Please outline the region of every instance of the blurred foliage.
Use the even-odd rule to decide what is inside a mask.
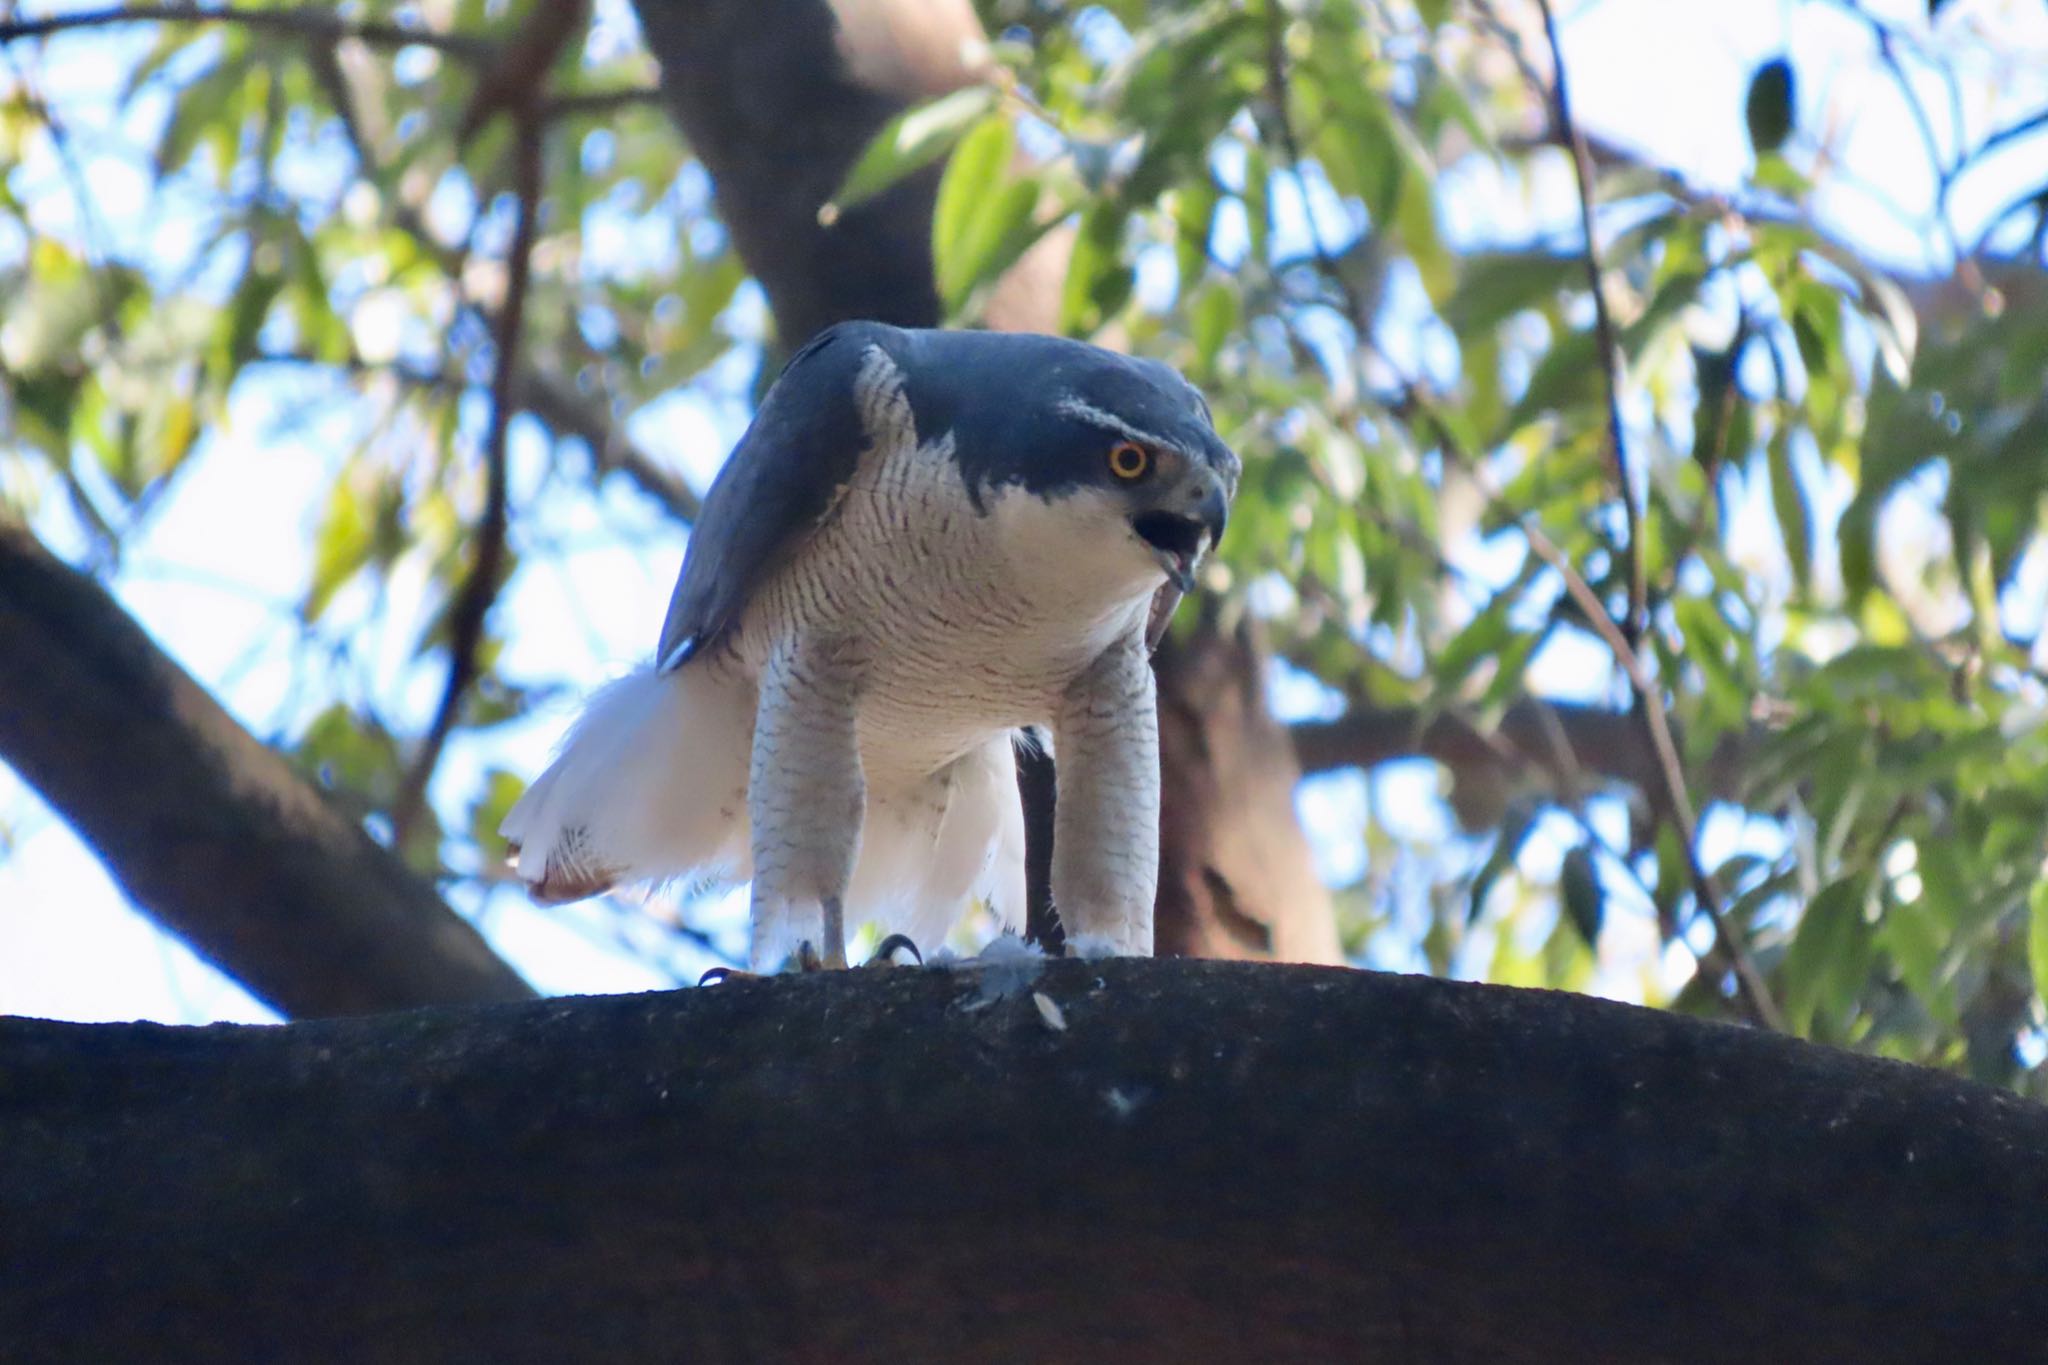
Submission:
[[[1202,385],[1247,465],[1231,537],[1208,586],[1265,619],[1275,652],[1333,706],[1458,714],[1484,730],[1533,690],[1629,709],[1630,685],[1527,533],[1554,541],[1618,621],[1638,562],[1649,593],[1643,658],[1675,727],[1689,796],[1723,855],[1708,871],[1726,919],[1798,1032],[2044,1092],[2042,983],[2048,978],[2048,699],[2040,640],[2048,494],[2048,185],[2028,188],[1966,249],[1948,217],[1947,192],[2004,134],[1929,149],[1937,194],[1920,223],[1937,276],[1886,267],[1819,213],[1842,174],[1790,51],[1761,65],[1723,117],[1756,156],[1744,184],[1708,190],[1601,137],[1592,146],[1603,289],[1616,324],[1640,544],[1628,543],[1571,174],[1545,94],[1552,66],[1533,6],[1339,0],[1215,0],[1194,4],[983,0],[1000,78],[908,112],[881,133],[836,195],[843,208],[942,156],[934,268],[955,322],[975,324],[1003,271],[1048,238],[1068,252],[1059,325],[1174,361]],[[156,193],[204,205],[205,232],[178,254],[96,250],[88,231],[53,231],[2,181],[0,211],[24,246],[0,275],[9,453],[47,478],[0,477],[0,496],[57,489],[115,559],[166,488],[204,458],[237,383],[273,368],[331,375],[368,414],[321,507],[298,611],[304,630],[351,631],[402,573],[427,585],[411,655],[430,664],[482,500],[476,436],[509,221],[510,135],[501,120],[457,145],[476,65],[462,52],[311,44],[229,27],[164,27],[126,79],[131,106],[157,101]],[[1544,986],[1621,988],[1701,1013],[1737,1014],[1726,970],[1670,975],[1712,945],[1667,793],[1513,754],[1514,762],[1442,774],[1447,827],[1428,836],[1367,800],[1362,879],[1340,892],[1357,958]],[[612,39],[555,68],[526,355],[612,421],[755,350],[760,312],[693,163],[657,106],[628,94],[656,77],[609,5]],[[383,696],[341,688],[284,742],[373,821],[398,789],[412,741]],[[1868,64],[1909,100],[1983,57],[1984,5],[1878,21],[1850,5],[1807,0],[1865,36]],[[407,854],[444,875],[480,876],[517,777],[492,769]],[[0,107],[0,160],[65,143],[30,81]],[[465,35],[519,22],[480,0],[352,6]],[[492,638],[468,729],[500,723],[561,678],[504,678]],[[597,465],[556,448],[544,486],[593,497]]]

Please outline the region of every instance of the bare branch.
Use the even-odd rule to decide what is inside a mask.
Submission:
[[[517,111],[514,235],[507,263],[507,281],[495,333],[491,416],[483,447],[487,477],[486,499],[471,572],[450,614],[450,666],[441,701],[392,809],[394,842],[403,848],[407,831],[423,805],[425,791],[479,668],[478,659],[486,618],[502,583],[508,514],[507,441],[515,400],[525,307],[542,185],[542,126],[528,106]]]
[[[1626,550],[1629,575],[1629,605],[1622,632],[1632,647],[1641,637],[1647,622],[1647,569],[1642,542],[1642,521],[1627,454],[1625,432],[1620,410],[1622,357],[1605,294],[1594,214],[1594,178],[1588,148],[1573,119],[1563,54],[1550,0],[1539,0],[1554,67],[1551,94],[1558,132],[1571,154],[1579,195],[1580,220],[1584,239],[1584,261],[1595,314],[1595,334],[1606,384],[1609,451],[1626,521]]]
[[[546,121],[552,122],[580,117],[599,117],[627,109],[659,104],[662,97],[659,88],[654,86],[629,86],[616,89],[579,92],[549,97],[539,115]]]
[[[693,523],[701,509],[700,499],[678,475],[631,442],[600,405],[584,398],[560,377],[529,365],[519,370],[515,386],[519,405],[558,433],[576,436],[590,445],[598,473],[620,471],[682,523]],[[315,63],[315,73],[338,112],[365,175],[374,178],[377,171],[375,150],[362,134],[354,92],[337,64],[330,60]],[[394,208],[392,221],[453,278],[461,277],[461,252],[438,241],[412,206],[399,202]],[[544,119],[553,105],[543,105]]]
[[[1697,852],[1697,821],[1659,686],[1649,675],[1638,654],[1611,617],[1597,595],[1567,557],[1530,518],[1520,523],[1534,553],[1562,576],[1568,592],[1621,665],[1634,691],[1662,777],[1661,800],[1677,828],[1699,909],[1713,927],[1719,946],[1726,951],[1741,993],[1762,1023],[1780,1031],[1785,1025],[1766,982],[1719,908],[1719,893]]]
[[[91,28],[140,23],[210,24],[223,23],[324,41],[351,39],[387,49],[422,45],[465,60],[478,60],[494,49],[491,40],[474,34],[452,34],[399,24],[349,19],[329,8],[274,9],[208,8],[183,5],[136,5],[0,22],[0,44]]]
[[[677,473],[630,440],[599,404],[577,393],[572,385],[555,375],[530,366],[521,371],[515,386],[518,404],[561,435],[575,436],[590,446],[597,473],[620,472],[682,524],[692,524],[701,513],[701,498]]]
[[[1640,724],[1630,713],[1526,696],[1508,707],[1495,733],[1489,734],[1456,710],[1415,707],[1361,707],[1329,720],[1297,722],[1289,730],[1303,773],[1311,774],[1352,767],[1369,767],[1406,758],[1429,757],[1460,773],[1518,763],[1540,769],[1560,788],[1580,772],[1654,791],[1662,780],[1660,768],[1639,742]]]

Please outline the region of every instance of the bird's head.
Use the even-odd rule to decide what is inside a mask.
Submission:
[[[1162,576],[1183,592],[1191,590],[1201,558],[1220,540],[1241,468],[1239,458],[1217,435],[1203,396],[1171,366],[1056,337],[979,332],[908,332],[902,367],[906,396],[921,439],[948,436],[976,504],[985,506],[1013,491],[1027,495],[1047,510],[1081,566],[1131,578],[1130,589],[1147,592]]]

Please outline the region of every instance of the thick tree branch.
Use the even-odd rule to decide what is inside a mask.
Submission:
[[[1644,747],[1640,720],[1630,713],[1579,704],[1525,697],[1508,706],[1495,733],[1488,734],[1456,712],[1418,707],[1359,708],[1331,720],[1296,722],[1289,730],[1303,772],[1316,773],[1420,757],[1429,757],[1461,776],[1520,764],[1537,770],[1561,793],[1577,774],[1591,774],[1653,793],[1662,782],[1661,770]],[[1573,767],[1568,773],[1556,759],[1554,736],[1562,736]]]
[[[245,731],[151,641],[100,587],[55,559],[19,525],[0,524],[0,755],[95,847],[127,895],[276,1009],[300,1016],[369,1012],[429,1003],[517,999],[532,991],[403,864],[332,808],[275,753]]]
[[[980,23],[967,0],[685,0],[636,0],[646,40],[661,66],[663,90],[692,148],[715,179],[718,207],[737,248],[766,291],[783,345],[793,347],[828,324],[850,318],[871,318],[912,326],[936,326],[942,318],[932,271],[930,231],[939,167],[912,176],[822,225],[817,216],[873,133],[900,109],[984,78],[986,43]]]
[[[1584,997],[1317,968],[1130,960],[1049,965],[1037,979],[910,969],[766,980],[700,990],[257,1029],[0,1023],[0,1342],[33,1343],[46,1361],[181,1360],[409,1360],[458,1354],[476,1359],[900,1360],[1486,1360],[1490,1365],[1851,1361],[1861,1364],[2040,1360],[2048,1263],[2048,1112],[2000,1092],[1915,1068]]]

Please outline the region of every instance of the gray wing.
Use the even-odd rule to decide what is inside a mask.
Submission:
[[[757,586],[816,528],[856,469],[865,437],[855,397],[855,379],[868,345],[881,343],[892,329],[872,323],[847,323],[821,331],[792,357],[761,403],[754,420],[715,479],[691,535],[655,655],[660,673],[672,672],[712,644],[731,626]]]

